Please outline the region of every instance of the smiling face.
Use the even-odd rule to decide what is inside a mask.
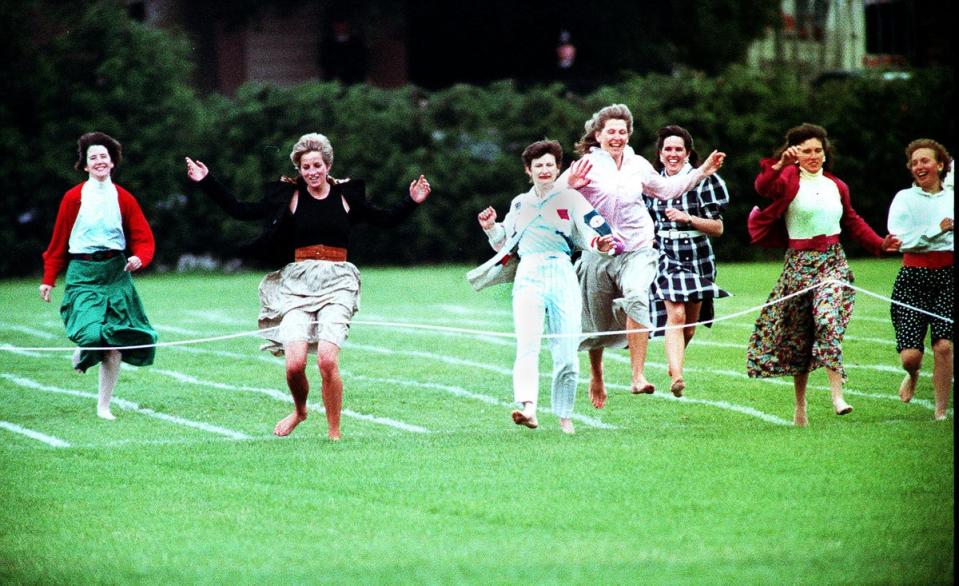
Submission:
[[[930,148],[917,148],[912,154],[910,158],[910,171],[917,186],[929,193],[935,193],[941,189],[941,183],[939,173],[944,168],[944,164],[936,159],[936,152]]]
[[[595,133],[595,137],[601,148],[617,159],[622,157],[624,150],[628,143],[630,137],[626,120],[613,118],[606,121],[602,129]]]
[[[101,145],[91,145],[87,150],[84,170],[89,173],[90,178],[96,180],[103,181],[111,175],[114,164],[106,147]]]
[[[550,153],[545,154],[532,160],[529,166],[525,168],[526,173],[530,176],[533,182],[536,187],[542,187],[554,183],[559,174],[559,169],[554,155]]]
[[[303,154],[300,159],[298,168],[301,175],[309,188],[320,189],[326,183],[330,167],[326,163],[321,153],[316,151],[310,151]]]
[[[681,170],[688,159],[689,153],[682,137],[674,136],[666,137],[663,141],[663,145],[659,153],[659,157],[666,171],[667,175],[671,176],[676,174]]]
[[[815,174],[821,170],[825,161],[825,153],[822,142],[817,138],[811,138],[799,144],[798,161],[800,167],[807,172]]]

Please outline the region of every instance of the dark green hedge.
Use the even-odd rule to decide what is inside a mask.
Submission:
[[[237,242],[253,237],[259,227],[230,220],[192,189],[184,174],[183,156],[199,158],[244,197],[257,197],[261,182],[294,172],[287,155],[294,141],[304,132],[319,131],[329,136],[335,148],[334,176],[364,178],[374,201],[388,204],[403,196],[411,179],[426,173],[435,192],[406,225],[392,231],[358,230],[350,256],[360,265],[479,261],[490,253],[474,217],[487,204],[503,212],[510,198],[528,187],[518,154],[527,143],[547,136],[561,141],[569,156],[588,116],[612,101],[628,103],[636,119],[632,146],[650,158],[655,129],[675,122],[691,129],[701,155],[716,147],[729,154],[722,173],[733,195],[724,236],[715,242],[721,262],[779,255],[750,248],[744,227],[747,211],[759,201],[751,188],[759,159],[774,150],[788,127],[808,120],[827,126],[836,146],[832,169],[850,185],[856,208],[878,231],[884,232],[886,209],[895,192],[910,183],[902,148],[912,139],[926,135],[954,147],[955,125],[949,107],[953,102],[954,82],[952,70],[913,71],[909,80],[862,75],[809,88],[786,76],[734,66],[714,78],[690,71],[674,76],[651,75],[629,78],[584,97],[571,96],[559,85],[520,90],[508,81],[481,87],[462,85],[431,93],[411,87],[396,90],[313,82],[288,89],[248,84],[234,97],[200,96],[190,89],[190,47],[185,41],[116,16],[101,6],[76,19],[69,34],[56,37],[39,52],[28,43],[5,42],[6,61],[22,69],[22,76],[1,82],[7,98],[0,109],[0,172],[8,182],[3,194],[0,276],[37,273],[62,192],[84,178],[72,169],[76,137],[85,130],[100,129],[122,140],[127,157],[116,173],[116,180],[137,195],[158,237],[157,266],[173,266],[185,252],[227,258]]]

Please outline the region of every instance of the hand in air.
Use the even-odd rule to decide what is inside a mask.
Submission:
[[[190,179],[196,182],[200,181],[208,175],[209,171],[207,167],[200,160],[194,161],[188,157],[185,158],[187,169],[187,174]]]
[[[488,207],[481,211],[477,216],[478,222],[484,231],[489,231],[494,227],[497,216],[496,212],[492,207]]]
[[[718,171],[722,166],[725,160],[726,154],[717,150],[713,150],[701,167],[704,173],[708,176]]]
[[[419,178],[411,182],[409,189],[410,198],[419,204],[426,200],[432,190],[429,183],[423,175],[420,175]]]
[[[567,179],[567,186],[573,189],[579,189],[589,184],[591,180],[588,175],[592,167],[592,165],[588,158],[584,157],[573,163],[570,167],[570,172]]]

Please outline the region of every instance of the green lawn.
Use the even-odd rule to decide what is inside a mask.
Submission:
[[[80,376],[70,371],[69,353],[0,349],[0,583],[687,583],[952,583],[954,579],[954,421],[933,422],[930,356],[913,404],[902,404],[897,396],[900,373],[887,303],[860,293],[844,349],[850,377],[846,397],[856,410],[842,419],[832,414],[824,372],[811,375],[810,428],[791,427],[793,398],[790,380],[747,380],[743,352],[757,311],[698,330],[687,357],[687,398],[677,401],[668,394],[662,342],[651,343],[648,374],[660,389],[652,396],[630,396],[626,351],[606,353],[610,398],[603,410],[591,408],[582,383],[577,400],[576,436],[564,436],[548,410],[547,378],[541,387],[540,429],[519,428],[510,422],[512,339],[376,325],[403,322],[511,332],[509,288],[473,293],[463,276],[468,266],[406,269],[362,268],[362,305],[341,360],[346,390],[342,442],[327,441],[316,368],[310,370],[317,406],[290,438],[273,438],[272,426],[291,410],[280,360],[258,352],[252,337],[159,349],[155,366],[122,370],[110,423],[95,418],[96,369]],[[136,279],[139,292],[164,343],[255,330],[257,273],[231,275],[147,275]],[[0,282],[0,344],[22,347],[68,347],[56,309],[62,289],[56,288],[51,306],[38,301],[34,280]],[[780,263],[721,265],[719,283],[736,295],[717,303],[718,316],[763,304],[780,270]],[[897,268],[896,260],[853,260],[858,286],[888,296]],[[549,353],[543,350],[542,373],[548,373]]]

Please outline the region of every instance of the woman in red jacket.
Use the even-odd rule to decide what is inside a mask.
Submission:
[[[787,248],[784,269],[769,297],[773,301],[832,279],[852,283],[854,278],[840,243],[840,233],[845,232],[876,256],[897,250],[901,242],[893,236],[879,237],[853,209],[846,184],[824,169],[829,143],[825,128],[807,123],[788,130],[785,142],[772,158],[761,160],[761,173],[755,179],[755,189],[762,196],[774,200],[765,210],[754,208],[749,217],[748,226],[752,242],[761,246]],[[853,408],[844,400],[842,389],[846,376],[843,366],[841,344],[853,307],[855,291],[839,283],[829,283],[797,296],[766,306],[760,313],[747,349],[747,373],[751,377],[793,376],[796,399],[795,425],[807,426],[806,393],[809,372],[820,367],[825,368],[831,391],[834,410],[839,415],[849,414]]]
[[[48,302],[57,277],[66,268],[66,285],[60,311],[69,339],[79,346],[73,357],[73,367],[81,372],[102,361],[99,373],[98,417],[110,420],[115,419],[110,410],[110,403],[118,375],[121,360],[137,366],[153,364],[155,346],[127,350],[87,351],[82,347],[117,347],[155,344],[158,334],[152,329],[129,274],[148,265],[153,258],[155,247],[153,234],[136,200],[128,191],[111,181],[112,171],[122,158],[122,148],[119,142],[102,132],[90,132],[78,139],[78,159],[74,168],[88,172],[88,180],[68,190],[62,199],[50,244],[43,255],[44,270],[39,292],[41,300]],[[130,257],[124,256],[127,249],[133,253]]]

